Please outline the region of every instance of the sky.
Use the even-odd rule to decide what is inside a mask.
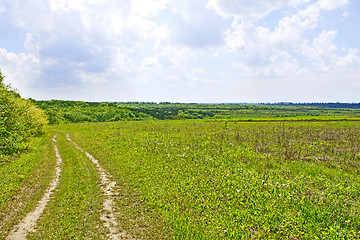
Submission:
[[[40,100],[53,99],[95,101],[197,102],[201,103],[242,102],[360,102],[360,0],[123,0],[0,0],[0,68],[5,77],[5,82],[18,90],[22,97]]]

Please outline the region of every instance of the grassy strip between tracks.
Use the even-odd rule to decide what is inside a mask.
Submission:
[[[9,157],[0,156],[0,239],[4,239],[14,225],[35,207],[36,203],[40,200],[46,189],[54,173],[54,169],[56,161],[51,142],[51,135],[44,135],[44,136],[31,139],[27,150],[17,155]]]
[[[167,233],[177,239],[212,239],[227,238],[231,239],[266,238],[320,239],[359,238],[360,228],[359,200],[360,194],[359,178],[360,160],[360,129],[357,122],[300,122],[278,123],[236,123],[189,121],[155,122],[150,121],[97,124],[77,124],[56,126],[71,132],[77,142],[99,160],[103,167],[109,170],[128,192],[129,200],[123,198],[129,207],[123,209],[131,216],[143,216],[150,224],[149,232],[155,234],[159,232]],[[166,226],[162,232],[162,226]]]
[[[73,144],[66,140],[64,133],[57,132],[57,145],[63,161],[59,185],[57,190],[48,204],[39,220],[36,232],[28,234],[28,239],[105,239],[105,231],[102,226],[100,219],[100,214],[102,199],[101,193],[99,187],[99,181],[96,168],[86,156],[75,148]]]

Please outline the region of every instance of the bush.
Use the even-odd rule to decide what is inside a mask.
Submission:
[[[3,81],[4,77],[0,70],[0,154],[10,155],[26,148],[27,146],[27,141],[29,137],[41,135],[44,131],[44,127],[47,123],[47,118],[44,112],[36,107],[31,102],[20,97],[19,93],[18,93],[9,86],[5,85]]]

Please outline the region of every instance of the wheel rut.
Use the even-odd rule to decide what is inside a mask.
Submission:
[[[90,154],[84,150],[75,142],[71,138],[69,134],[65,137],[80,151],[84,153],[92,162],[96,167],[100,177],[101,184],[100,186],[104,196],[103,210],[100,216],[100,220],[104,221],[104,226],[108,229],[110,233],[108,234],[107,239],[115,240],[122,239],[134,239],[125,232],[117,222],[117,218],[118,213],[117,213],[114,199],[117,194],[115,189],[116,187],[116,182],[112,180],[113,176],[102,168],[98,161]]]
[[[56,156],[56,161],[57,161],[55,169],[56,169],[55,175],[50,184],[48,188],[42,198],[38,203],[34,211],[29,213],[15,226],[13,228],[10,233],[6,239],[9,240],[25,240],[28,233],[35,231],[36,223],[39,218],[43,212],[53,193],[59,182],[61,171],[62,158],[61,157],[58,149],[56,143],[56,135],[53,136],[52,142],[53,146]]]

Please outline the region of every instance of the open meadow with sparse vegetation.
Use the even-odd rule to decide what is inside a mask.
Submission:
[[[279,106],[223,104],[119,103],[92,103],[68,101],[45,101],[25,100],[14,90],[3,83],[3,77],[0,73],[0,239],[10,240],[15,239],[360,239],[360,114],[356,104],[335,104],[332,108],[320,106],[294,105]]]
[[[120,226],[130,235],[139,239],[262,239],[266,238],[285,239],[357,239],[360,235],[359,177],[360,167],[360,126],[356,117],[337,119],[326,118],[322,121],[301,121],[297,119],[290,121],[255,119],[251,122],[234,120],[125,121],[108,123],[84,123],[53,125],[48,128],[49,133],[29,141],[27,151],[3,158],[0,168],[1,184],[1,237],[5,238],[12,226],[34,207],[54,174],[55,156],[50,140],[53,135],[57,135],[57,144],[63,159],[61,178],[55,192],[37,223],[37,231],[28,235],[29,240],[50,237],[54,239],[81,237],[96,239],[106,239],[107,231],[100,216],[103,197],[100,191],[99,177],[94,167],[87,158],[66,140],[65,135],[69,134],[80,147],[94,156],[113,177],[117,184],[115,203],[118,213],[116,219]]]
[[[360,126],[358,122],[339,121],[321,122],[256,122],[196,121],[148,121],[144,122],[92,123],[61,125],[51,128],[70,133],[81,146],[96,157],[100,162],[116,179],[123,191],[117,203],[130,218],[119,220],[132,231],[135,236],[144,237],[135,227],[145,220],[149,236],[155,236],[165,230],[168,237],[178,239],[249,239],[280,238],[303,239],[353,239],[359,237],[360,225],[359,201],[360,193],[359,179],[360,165]]]

